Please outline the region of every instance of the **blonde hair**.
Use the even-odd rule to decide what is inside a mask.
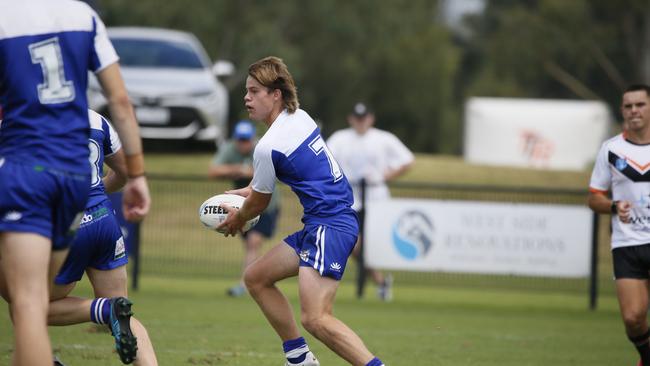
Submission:
[[[284,106],[289,113],[293,113],[298,109],[299,105],[296,86],[292,77],[282,59],[272,56],[268,56],[250,65],[248,69],[248,75],[270,90],[276,89],[281,90]]]

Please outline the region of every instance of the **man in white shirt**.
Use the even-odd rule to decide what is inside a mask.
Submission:
[[[650,265],[650,85],[632,85],[625,90],[622,98],[621,111],[624,121],[624,132],[604,142],[598,154],[590,182],[589,207],[596,213],[612,213],[612,254],[617,293],[623,320],[628,338],[633,343],[640,355],[639,366],[650,366],[650,332],[647,322],[647,312],[649,303]]]
[[[361,200],[361,180],[365,179],[366,184],[365,199],[369,201],[383,200],[390,198],[390,191],[385,183],[405,173],[414,161],[414,157],[410,150],[392,133],[375,128],[375,114],[363,103],[357,103],[348,117],[349,128],[337,131],[328,139],[327,144],[334,156],[341,166],[353,188],[354,202],[352,208],[359,212],[364,206]],[[367,272],[378,287],[378,297],[385,301],[390,301],[392,297],[391,285],[393,280],[390,275],[384,276],[381,272],[368,268]],[[353,252],[354,257],[359,258],[361,238],[360,238]]]

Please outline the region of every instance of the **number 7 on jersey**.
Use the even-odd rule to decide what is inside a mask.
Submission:
[[[320,135],[313,140],[309,143],[309,146],[314,153],[318,156],[320,153],[325,152],[327,158],[330,166],[330,173],[334,178],[334,182],[339,180],[343,177],[343,173],[338,163],[328,148],[323,139]]]

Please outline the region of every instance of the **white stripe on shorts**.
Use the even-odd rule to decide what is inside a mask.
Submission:
[[[322,250],[321,256],[321,258],[320,273],[322,277],[324,269],[325,265],[324,263],[325,251],[325,228],[323,228],[321,235],[321,252]]]
[[[320,245],[321,235],[320,236],[323,227],[319,226],[317,231],[316,238],[316,243],[315,243],[317,250],[314,260],[314,263],[313,268],[317,270],[318,272],[319,268],[319,258],[321,253],[321,249]]]

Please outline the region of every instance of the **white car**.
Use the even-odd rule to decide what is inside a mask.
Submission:
[[[165,29],[134,27],[108,27],[108,34],[120,58],[122,74],[139,123],[142,138],[147,139],[213,141],[219,144],[227,137],[227,124],[229,100],[227,90],[218,78],[232,73],[233,65],[226,61],[219,61],[213,65],[199,40],[190,33]],[[107,102],[96,79],[92,76],[89,81],[88,100],[90,108],[110,117],[107,108]]]

